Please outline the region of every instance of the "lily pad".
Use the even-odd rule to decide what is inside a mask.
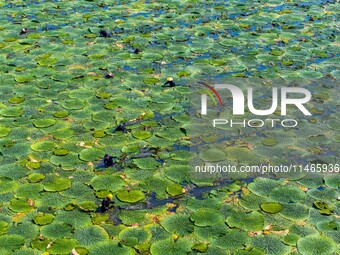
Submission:
[[[160,240],[155,242],[151,244],[150,251],[152,255],[184,255],[188,254],[191,250],[192,243],[188,240],[183,238],[180,238],[175,241],[171,238],[167,238],[169,239]]]
[[[269,213],[277,213],[281,211],[282,209],[282,205],[279,203],[271,202],[267,202],[269,203],[265,203],[261,205],[261,209],[266,212]]]
[[[50,177],[48,181],[44,183],[44,189],[51,192],[62,191],[70,188],[71,186],[71,180],[66,178],[55,176],[57,175],[54,175]]]
[[[119,233],[119,238],[121,241],[123,243],[128,246],[135,246],[149,241],[150,240],[152,235],[150,231],[147,229],[145,228],[134,227],[130,228],[126,228]]]
[[[168,185],[166,188],[167,193],[172,196],[177,196],[183,194],[183,189],[185,189],[181,186],[183,185],[175,184],[170,184],[172,185]]]
[[[0,236],[0,239],[1,247],[3,250],[12,252],[15,250],[17,250],[24,245],[25,240],[22,236],[14,234],[10,234],[12,235],[6,235]]]
[[[53,151],[53,153],[54,155],[59,156],[63,156],[68,155],[70,151],[66,149],[60,148]]]
[[[136,131],[132,133],[133,136],[138,139],[142,139],[142,140],[150,138],[153,135],[150,132],[146,131]]]
[[[30,148],[35,151],[41,152],[50,151],[57,147],[57,144],[55,142],[51,141],[40,141],[38,142],[37,142],[31,145]]]
[[[11,129],[7,127],[1,126],[0,127],[0,137],[4,137],[8,135],[11,131]]]
[[[161,224],[168,232],[173,233],[180,235],[186,235],[192,233],[194,230],[194,226],[192,222],[190,220],[190,215],[186,214],[173,214],[165,217]]]
[[[125,186],[125,182],[121,177],[109,175],[110,174],[101,174],[103,175],[94,176],[96,177],[92,178],[90,182],[92,186],[96,191],[99,190],[107,190],[113,192],[118,191],[121,187]]]
[[[104,157],[105,153],[106,152],[98,148],[86,148],[81,151],[79,155],[79,158],[84,161],[94,161]]]
[[[264,218],[262,214],[258,212],[254,211],[247,213],[243,212],[239,211],[241,212],[236,212],[227,217],[226,221],[229,226],[232,227],[236,227],[241,229],[245,231],[258,231],[263,229],[264,225]]]
[[[69,254],[72,250],[73,248],[78,246],[78,242],[74,239],[62,238],[58,238],[60,239],[57,239],[53,242],[48,250],[49,253],[53,255],[62,254]]]
[[[13,104],[19,104],[24,102],[25,100],[25,98],[23,97],[10,97],[8,101]]]
[[[83,201],[79,203],[78,204],[79,208],[83,211],[89,212],[90,211],[94,211],[99,207],[92,201]]]
[[[11,200],[9,208],[13,211],[16,212],[29,212],[33,210],[34,210],[34,204],[31,203],[30,200],[21,198],[19,199],[13,199]]]
[[[90,247],[104,241],[108,241],[109,240],[109,236],[105,230],[102,227],[98,226],[86,226],[88,227],[78,228],[76,231],[74,236],[78,241],[81,246],[86,247]]]
[[[33,183],[43,181],[41,180],[45,179],[45,175],[37,173],[32,173],[34,174],[30,174],[27,178],[29,181]]]
[[[46,128],[52,126],[56,123],[56,120],[54,119],[37,119],[33,121],[33,125],[38,128]]]
[[[262,140],[262,144],[266,146],[274,146],[278,144],[278,142],[275,138],[271,138],[267,137],[269,138],[265,138]]]
[[[302,238],[298,240],[297,245],[298,250],[300,254],[307,255],[328,255],[332,254],[337,251],[337,246],[333,240],[326,236],[316,235],[311,235]]]
[[[139,190],[134,190],[126,191],[128,190],[124,190],[116,192],[116,195],[119,200],[123,202],[134,203],[142,200],[145,198],[145,194],[141,191]]]
[[[215,149],[209,149],[200,153],[200,155],[199,155],[202,160],[210,162],[216,162],[226,160],[227,158],[226,154],[222,151]]]
[[[72,232],[72,226],[68,224],[60,222],[56,222],[56,221],[52,223],[41,227],[41,232],[44,237],[55,239],[60,238],[67,237],[71,237],[72,235],[71,230]]]
[[[229,230],[228,232],[221,236],[219,236],[213,239],[212,244],[213,245],[222,249],[232,250],[240,249],[248,242],[249,238],[245,232],[238,230],[234,229],[236,230]]]
[[[47,214],[39,213],[33,218],[34,223],[38,225],[46,225],[52,223],[54,219],[54,216],[51,214],[45,213]]]
[[[206,226],[210,226],[217,225],[224,221],[224,217],[222,213],[216,210],[207,208],[201,208],[199,209],[191,215],[190,219],[193,221],[196,226],[201,226],[205,227]]]

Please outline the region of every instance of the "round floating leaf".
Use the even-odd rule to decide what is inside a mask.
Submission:
[[[70,129],[66,129],[62,128],[63,129],[57,129],[51,132],[50,134],[54,136],[54,138],[59,139],[63,139],[63,140],[71,138],[74,134],[74,131]]]
[[[133,246],[147,242],[150,240],[152,235],[150,231],[146,228],[133,227],[131,228],[126,228],[119,233],[119,238],[123,244],[127,245],[128,246]]]
[[[78,154],[72,153],[70,153],[64,156],[57,156],[53,155],[50,159],[50,162],[54,165],[59,166],[60,164],[63,168],[66,167],[72,167],[77,164],[81,162],[78,157]]]
[[[340,228],[340,221],[335,219],[331,220],[327,220],[318,222],[316,226],[317,226],[317,229],[323,232],[337,232]]]
[[[23,97],[10,97],[8,101],[13,104],[19,104],[25,101],[25,98]]]
[[[156,53],[143,53],[142,58],[143,60],[156,61],[161,60],[163,59],[163,55]]]
[[[243,247],[248,241],[249,237],[248,239],[247,233],[243,232],[239,230],[229,230],[225,235],[221,236],[219,236],[213,239],[212,244],[213,245],[222,249],[233,250],[239,249]]]
[[[285,204],[284,203],[283,208],[280,212],[281,215],[286,218],[292,220],[303,220],[307,219],[309,215],[308,208],[308,207],[302,204],[298,203],[291,203],[289,204]]]
[[[135,138],[143,140],[146,139],[150,138],[153,135],[149,132],[147,131],[136,131],[131,134],[135,137]]]
[[[80,246],[83,246],[87,248],[97,244],[104,241],[108,241],[109,240],[109,236],[105,230],[102,227],[98,226],[86,226],[88,227],[78,228],[75,233],[74,238],[78,241]]]
[[[23,114],[23,111],[21,107],[7,107],[0,110],[0,115],[4,116],[5,117],[17,117]]]
[[[57,149],[53,151],[53,154],[57,156],[64,156],[69,154],[69,150],[61,148],[59,149]]]
[[[327,124],[327,127],[331,128],[329,129],[340,130],[340,121],[336,119],[331,119],[333,120],[328,120],[326,124]]]
[[[0,138],[3,137],[7,136],[11,131],[11,129],[7,127],[1,126],[0,127]]]
[[[54,117],[59,118],[64,118],[68,116],[70,114],[65,110],[61,110],[63,111],[58,111],[53,114]]]
[[[138,190],[131,190],[129,191],[125,190],[121,190],[123,191],[118,191],[116,194],[116,196],[119,200],[123,202],[134,203],[144,199],[145,198],[145,194],[142,191]]]
[[[24,244],[25,241],[23,237],[19,235],[13,234],[9,235],[5,235],[1,236],[0,237],[1,248],[8,251],[12,251],[20,249]]]
[[[256,178],[255,180],[248,185],[249,190],[253,192],[255,194],[259,196],[265,197],[275,188],[279,186],[278,182],[274,180],[267,178]]]
[[[64,101],[61,105],[62,107],[68,110],[78,110],[84,108],[86,104],[85,102],[75,99],[71,100],[68,100]]]
[[[180,238],[175,241],[171,238],[167,238],[169,239],[160,240],[155,242],[151,244],[150,251],[152,255],[184,255],[188,254],[191,250],[192,243],[188,240],[183,238]]]
[[[147,158],[133,159],[133,163],[137,165],[138,168],[143,169],[155,169],[161,164],[154,159],[155,158],[149,157]]]
[[[337,246],[335,242],[330,238],[326,236],[316,235],[311,235],[302,238],[298,240],[297,245],[298,250],[300,254],[307,255],[330,255],[337,251]]]
[[[40,182],[41,180],[45,179],[45,175],[37,173],[32,173],[34,174],[30,174],[28,177],[28,180],[32,183]]]
[[[77,247],[78,246],[78,242],[74,239],[61,238],[56,240],[51,244],[51,245],[49,249],[47,249],[48,253],[54,255],[65,254],[69,254],[73,248]]]
[[[72,235],[71,230],[72,232],[72,226],[69,224],[68,224],[61,222],[53,222],[53,223],[41,227],[41,233],[44,237],[54,239],[73,236]]]
[[[91,201],[83,201],[79,203],[78,204],[79,208],[83,211],[95,211],[97,208],[98,207],[95,202]]]
[[[199,157],[203,160],[206,161],[211,162],[215,162],[220,161],[228,159],[227,158],[226,154],[222,151],[215,149],[209,149],[200,153]]]
[[[78,228],[87,226],[92,225],[91,219],[89,214],[83,212],[79,210],[74,210],[70,211],[59,211],[57,215],[55,217],[55,221],[58,222],[62,222],[67,223],[71,225],[75,228],[77,229]]]
[[[262,141],[262,144],[266,146],[274,146],[278,144],[278,142],[275,138],[271,138],[267,137],[268,138],[264,138]]]
[[[329,175],[324,177],[325,184],[329,187],[337,189],[340,187],[340,175],[336,174],[331,174]]]
[[[278,237],[270,235],[259,235],[251,239],[253,246],[259,249],[264,251],[266,255],[282,255],[289,254],[291,249],[290,247],[285,245]]]
[[[66,178],[56,176],[55,174],[50,180],[44,183],[44,189],[51,192],[62,191],[70,188],[71,186],[71,180]]]
[[[241,229],[245,231],[259,231],[263,229],[264,225],[264,218],[262,214],[258,212],[254,211],[249,213],[239,211],[233,213],[229,216],[228,216],[226,220],[227,224],[231,227],[236,227]]]
[[[46,118],[48,119],[37,119],[33,121],[33,125],[38,128],[46,128],[51,126],[55,124],[56,122],[56,120],[54,119],[50,119]]]
[[[161,224],[168,232],[173,233],[180,235],[186,235],[192,233],[194,229],[194,225],[193,224],[189,219],[190,215],[186,214],[173,214],[165,217]]]
[[[54,219],[54,216],[52,214],[48,214],[38,213],[33,219],[34,223],[38,225],[46,225],[52,223]]]
[[[49,141],[39,141],[41,142],[37,142],[31,145],[30,148],[35,151],[42,152],[46,151],[50,151],[57,147],[57,144],[55,142]]]
[[[210,226],[217,225],[222,222],[224,221],[224,215],[220,212],[216,210],[207,208],[201,208],[196,211],[197,212],[192,213],[190,219],[195,222],[193,223],[197,226]]]
[[[105,153],[106,152],[102,150],[97,148],[86,148],[81,151],[79,155],[79,158],[84,161],[94,161],[104,157]]]
[[[0,235],[4,235],[3,234],[7,233],[7,231],[9,227],[9,223],[4,221],[0,220]]]
[[[28,221],[24,221],[24,222],[17,224],[15,224],[9,229],[8,234],[16,234],[21,236],[25,238],[26,240],[30,240],[38,236],[39,232],[39,227],[33,224],[32,222]]]
[[[167,168],[166,169],[164,173],[167,178],[176,182],[181,183],[185,182],[189,180],[190,167],[186,165],[173,165]]]
[[[121,178],[117,176],[107,175],[109,174],[104,174],[95,177],[91,179],[91,184],[93,188],[97,191],[98,190],[107,190],[111,192],[115,192],[119,190],[121,187],[125,186],[125,181]]]
[[[34,210],[34,204],[30,203],[30,200],[26,199],[12,199],[9,207],[12,211],[17,212],[29,212],[33,210]]]
[[[261,209],[266,212],[269,213],[277,213],[281,211],[282,209],[282,205],[279,203],[271,202],[267,202],[269,203],[265,203],[261,205]]]
[[[89,250],[83,247],[76,247],[74,250],[80,255],[88,255],[89,254]]]
[[[110,241],[112,240],[104,242],[99,243],[96,245],[89,248],[90,254],[103,255],[115,254],[124,255],[135,255],[135,250],[132,249],[132,248],[122,245],[116,241]]]
[[[4,177],[0,177],[0,185],[1,189],[0,190],[0,194],[4,194],[14,190],[18,187],[18,183],[13,180],[10,178]]]
[[[168,185],[166,188],[167,193],[172,196],[177,196],[183,194],[183,189],[184,189],[181,185],[177,184],[170,184],[172,185]]]
[[[250,193],[242,197],[240,201],[240,205],[244,207],[245,209],[250,210],[255,210],[260,209],[261,204],[262,204],[268,201],[264,198],[256,195],[252,193]]]
[[[304,192],[300,189],[298,187],[292,186],[283,186],[285,187],[280,187],[276,188],[270,192],[269,196],[273,201],[287,203],[291,201],[292,202],[297,202],[303,200],[306,196],[305,192]]]

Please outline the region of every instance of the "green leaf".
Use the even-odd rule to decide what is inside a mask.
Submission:
[[[192,243],[188,240],[183,238],[180,238],[175,241],[171,238],[167,238],[169,239],[160,240],[155,242],[151,244],[150,251],[152,255],[187,255],[191,250]]]
[[[44,189],[47,191],[53,192],[58,191],[62,191],[70,188],[71,186],[71,180],[66,178],[60,177],[53,175],[50,180],[44,183]]]
[[[107,190],[113,192],[115,192],[119,190],[120,188],[125,186],[125,182],[121,177],[109,175],[110,174],[101,174],[103,175],[96,176],[91,179],[91,184],[92,186],[96,191],[101,190]]]
[[[302,238],[298,240],[297,245],[298,250],[300,254],[307,255],[330,255],[337,251],[337,246],[335,242],[333,240],[326,236],[316,235],[311,235]]]
[[[194,227],[193,223],[189,220],[190,215],[186,214],[173,214],[165,217],[161,224],[164,228],[166,230],[171,233],[174,233],[180,235],[186,235],[192,233],[194,229]]]
[[[41,152],[50,151],[57,147],[57,144],[55,142],[51,141],[40,141],[38,142],[37,142],[31,145],[30,148],[35,151]]]
[[[9,235],[0,236],[0,240],[1,248],[8,251],[12,251],[17,250],[24,245],[24,241],[25,241],[23,237],[19,235],[13,234]]]
[[[56,240],[50,245],[52,246],[48,249],[47,250],[50,254],[54,255],[65,254],[69,254],[73,248],[77,247],[78,246],[78,242],[75,240],[73,239],[61,238]]]
[[[33,121],[33,125],[38,128],[46,128],[51,126],[55,124],[56,122],[56,120],[54,119],[37,119]]]
[[[193,223],[197,226],[204,226],[202,227],[208,226],[212,226],[217,225],[224,221],[225,219],[222,213],[216,210],[207,208],[201,208],[196,211],[197,212],[192,213],[190,219],[195,222]]]
[[[0,126],[0,137],[4,137],[8,135],[11,131],[11,128],[6,127],[2,126]]]
[[[119,233],[119,238],[123,244],[126,242],[126,245],[129,246],[135,246],[135,245],[144,243],[148,242],[151,238],[152,234],[151,233],[148,229],[144,228],[137,227],[134,227],[130,228],[126,228]],[[130,240],[130,245],[128,245],[128,243]]]
[[[83,201],[79,203],[78,204],[79,208],[83,211],[89,212],[90,211],[95,211],[97,208],[98,207],[95,202],[91,201]]]
[[[261,205],[261,209],[266,212],[269,213],[277,213],[281,211],[282,209],[282,205],[279,203],[271,202],[267,202],[269,203],[265,203]]]
[[[54,239],[66,237],[71,237],[72,235],[71,230],[72,232],[72,226],[69,224],[64,223],[54,221],[56,222],[50,223],[52,224],[46,225],[41,227],[41,232],[43,236],[49,238]]]
[[[119,200],[123,202],[134,203],[142,200],[145,198],[145,194],[142,191],[138,190],[122,190],[117,192],[116,191],[116,196]]]
[[[78,228],[74,234],[74,238],[78,240],[80,246],[86,247],[87,248],[95,245],[101,242],[109,240],[109,236],[105,230],[102,227],[98,226],[86,226],[88,227]]]
[[[81,151],[79,155],[79,158],[84,161],[94,161],[104,157],[105,153],[106,152],[102,150],[97,148],[86,148]]]
[[[245,231],[259,231],[263,229],[264,225],[264,218],[262,214],[258,212],[254,211],[247,213],[240,211],[232,213],[230,216],[228,216],[226,220],[227,224],[231,227],[236,227],[241,229]]]
[[[46,225],[52,223],[54,219],[54,216],[52,214],[48,214],[38,213],[33,219],[34,223],[38,225]]]

